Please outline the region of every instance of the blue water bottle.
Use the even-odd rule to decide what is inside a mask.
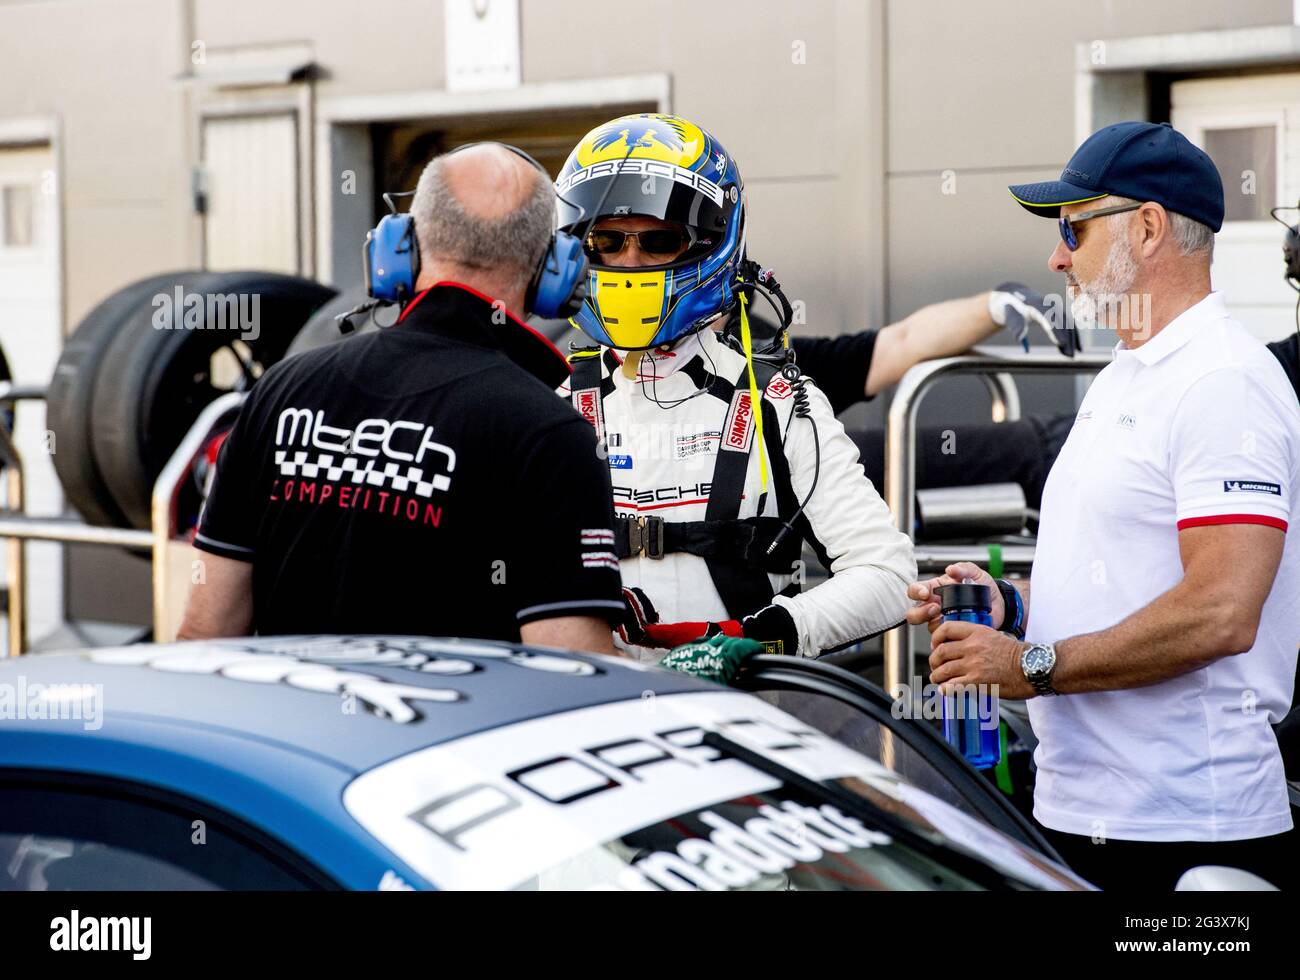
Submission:
[[[990,768],[1001,760],[998,701],[995,693],[966,692],[958,695],[948,695],[943,698],[942,720],[944,737],[976,768]],[[969,582],[938,587],[943,620],[976,623],[991,627],[991,587]]]

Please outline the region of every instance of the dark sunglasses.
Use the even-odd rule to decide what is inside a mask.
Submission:
[[[1079,244],[1073,226],[1084,221],[1103,216],[1135,210],[1142,206],[1142,202],[1137,202],[1103,208],[1070,216],[1060,216],[1058,220],[1059,231],[1062,240],[1070,251],[1076,250]]]
[[[615,230],[594,230],[588,234],[586,245],[590,252],[602,254],[616,254],[622,251],[628,240],[636,240],[639,248],[643,252],[654,255],[673,255],[684,250],[695,243],[695,235],[688,230],[679,228],[669,228],[627,233]]]

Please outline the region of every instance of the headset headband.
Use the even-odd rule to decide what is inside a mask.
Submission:
[[[402,303],[411,297],[419,274],[420,258],[412,215],[397,213],[391,197],[408,195],[414,192],[403,192],[399,195],[384,194],[384,198],[393,213],[382,218],[379,224],[367,237],[363,252],[367,292],[377,300]],[[580,238],[554,230],[533,272],[525,296],[525,310],[547,319],[571,317],[579,310],[587,295],[587,261]],[[529,153],[511,144],[488,140],[463,144],[442,155],[449,156],[475,146],[490,145],[501,146],[532,164],[550,182],[550,173]]]

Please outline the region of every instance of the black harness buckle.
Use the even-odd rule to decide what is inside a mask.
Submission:
[[[632,558],[644,552],[646,557],[657,560],[663,559],[665,555],[664,544],[664,519],[656,516],[629,518],[627,522],[629,551]]]

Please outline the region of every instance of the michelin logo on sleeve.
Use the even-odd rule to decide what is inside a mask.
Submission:
[[[1224,480],[1224,492],[1242,492],[1263,493],[1281,496],[1282,490],[1280,484],[1269,482],[1246,480]]]

